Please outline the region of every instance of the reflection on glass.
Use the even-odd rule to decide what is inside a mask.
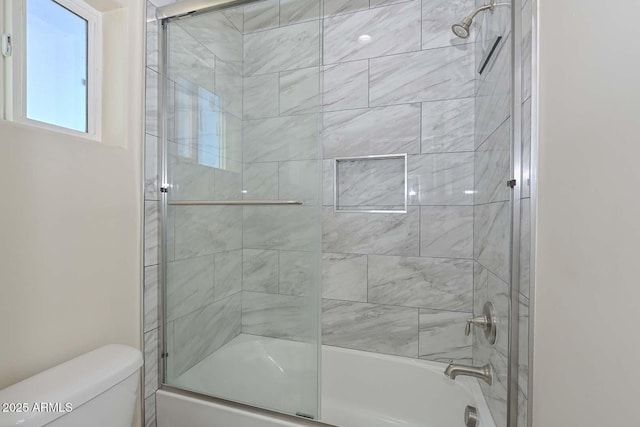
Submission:
[[[176,110],[176,137],[179,144],[178,155],[183,158],[188,159],[200,165],[221,169],[225,169],[225,120],[220,108],[220,97],[205,88],[200,87],[182,78],[178,78],[178,84],[176,94],[178,108]]]
[[[27,0],[26,15],[26,118],[87,133],[87,60],[88,24],[86,20],[51,0]]]

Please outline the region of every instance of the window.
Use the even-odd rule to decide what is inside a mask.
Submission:
[[[101,43],[100,39],[101,25],[100,14],[80,0],[15,0],[6,2],[5,15],[9,18],[3,36],[3,54],[5,62],[5,119],[68,133],[79,134],[96,139],[100,139],[100,100],[101,78],[100,71]]]

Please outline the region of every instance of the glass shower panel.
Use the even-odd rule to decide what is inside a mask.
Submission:
[[[214,10],[164,22],[164,150],[168,190],[164,196],[165,258],[164,305],[166,354],[164,383],[184,389],[286,413],[318,418],[320,258],[321,236],[321,159],[319,146],[320,100],[320,19],[278,26],[278,2],[259,3]],[[263,35],[264,27],[273,30]],[[271,16],[276,22],[263,21]]]
[[[475,316],[482,314],[485,303],[489,302],[493,305],[496,322],[496,341],[492,345],[479,328],[475,329],[473,345],[473,366],[491,365],[493,374],[492,384],[479,382],[496,427],[506,427],[511,425],[508,420],[509,390],[509,362],[511,347],[510,339],[512,276],[512,231],[513,189],[506,184],[512,177],[512,155],[513,119],[512,114],[513,92],[512,7],[507,3],[500,3],[492,13],[484,15],[482,21],[477,24],[478,36],[475,48],[476,70],[474,175],[475,179],[474,208],[474,279],[473,308]]]

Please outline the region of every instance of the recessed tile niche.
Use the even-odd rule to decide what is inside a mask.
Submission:
[[[407,154],[392,154],[355,157],[347,157],[335,158],[334,173],[334,191],[335,211],[340,212],[400,213],[407,213]]]

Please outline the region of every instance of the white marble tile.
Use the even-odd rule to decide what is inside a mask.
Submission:
[[[158,137],[146,134],[145,136],[144,163],[144,196],[145,200],[159,200],[160,196],[159,187],[159,182],[160,180],[158,168]]]
[[[318,112],[320,109],[321,96],[320,98],[320,67],[312,67],[297,70],[281,72],[279,82],[279,97],[280,115],[287,115],[311,113]]]
[[[214,196],[215,200],[238,200],[242,199],[242,194],[243,180],[242,173],[234,171],[215,168],[214,173]]]
[[[173,365],[176,375],[180,375],[235,337],[241,333],[241,293],[237,294],[209,305],[174,322],[174,344]],[[173,357],[170,353],[169,358]]]
[[[370,105],[375,106],[414,102],[423,102],[459,98],[465,98],[473,96],[474,84],[474,60],[473,53],[453,47],[450,47],[370,59]]]
[[[474,166],[473,162],[474,156],[472,152],[452,153],[432,154],[410,155],[408,161],[408,173],[409,203],[413,205],[473,205],[474,193],[474,185],[473,178]]]
[[[215,11],[200,15],[196,15],[187,20],[178,21],[175,25],[179,25],[196,40],[203,45],[217,57],[225,61],[242,61],[242,34],[222,11]]]
[[[520,260],[519,264],[520,276],[520,292],[527,300],[530,296],[531,262],[531,234],[533,230],[531,228],[531,201],[529,198],[521,200],[521,213],[520,236]]]
[[[409,306],[432,309],[471,312],[472,308],[473,264],[470,260],[435,258],[405,257],[375,256],[370,255],[368,269],[368,301],[373,303]]]
[[[279,252],[275,250],[243,249],[243,271],[242,290],[249,291],[269,293],[278,293],[279,273]]]
[[[528,395],[529,369],[529,299],[521,295],[519,297],[519,321],[518,325],[519,331],[519,348],[518,385],[518,389],[525,399]]]
[[[164,115],[165,133],[167,141],[175,141],[176,133],[176,84],[167,78],[165,81],[166,95],[164,99],[165,104]]]
[[[324,22],[324,60],[325,64],[350,61],[419,50],[420,46],[420,1],[411,1],[405,3],[326,18]],[[367,40],[363,40],[362,35],[370,36]]]
[[[220,99],[221,108],[226,112],[230,113],[239,118],[243,116],[242,112],[243,104],[243,93],[242,62],[227,62],[216,58],[215,71],[215,93]]]
[[[246,76],[298,69],[320,65],[320,28],[317,22],[311,21],[279,28],[275,28],[267,31],[244,35],[244,75]]]
[[[412,357],[418,357],[418,308],[413,308],[324,299],[322,306],[322,344],[374,352]]]
[[[242,208],[227,206],[187,206],[176,209],[175,242],[175,253],[176,259],[182,259],[242,248]]]
[[[369,69],[368,60],[355,61],[330,65],[323,68],[323,102],[325,111],[333,111],[351,109],[364,108],[368,107],[368,73]]]
[[[419,256],[419,208],[409,206],[408,213],[404,214],[400,213],[380,214],[358,213],[334,212],[333,207],[323,207],[323,234],[322,243],[324,252],[372,254],[410,256]]]
[[[244,32],[247,33],[275,28],[279,26],[280,3],[279,0],[266,0],[256,2],[244,7]]]
[[[146,8],[146,67],[158,72],[159,57],[158,22],[155,18],[156,14],[156,7],[151,2],[146,1]]]
[[[452,359],[457,363],[472,363],[472,338],[464,335],[464,331],[466,320],[471,317],[471,313],[466,313],[424,309],[420,309],[419,318],[419,357],[423,359],[442,362],[447,362]]]
[[[428,257],[462,258],[473,259],[473,206],[422,206],[421,211],[421,238],[420,255]]]
[[[222,143],[220,149],[222,158],[229,160],[225,163],[221,164],[221,168],[238,172],[242,171],[240,167],[234,167],[243,161],[242,145],[243,131],[243,121],[241,116],[236,116],[231,113],[221,112],[218,120],[222,129],[217,132]]]
[[[169,181],[171,185],[170,200],[212,200],[214,196],[215,169],[211,167],[199,164],[192,160],[175,156],[171,156],[168,160],[168,169]]]
[[[158,328],[144,334],[144,397],[147,398],[153,395],[158,388],[159,384],[158,377],[159,342]]]
[[[271,200],[278,199],[278,162],[264,162],[260,163],[245,163],[243,166],[243,198],[250,200]]]
[[[143,303],[144,323],[143,328],[144,332],[148,332],[158,327],[158,313],[159,269],[159,265],[144,267],[144,290]]]
[[[532,135],[531,131],[532,127],[531,102],[531,98],[530,98],[522,104],[522,173],[520,183],[522,184],[521,193],[521,198],[529,197],[531,193],[531,169],[532,141],[531,139]]]
[[[243,236],[244,248],[261,249],[270,249],[310,251],[316,247],[320,235],[319,226],[319,213],[317,207],[293,206],[255,206],[251,207],[244,207],[243,212]]]
[[[505,121],[475,152],[475,162],[474,176],[475,187],[474,204],[482,204],[510,200],[511,194],[511,190],[507,185],[511,172],[511,158],[510,154],[511,136],[511,125],[510,121]]]
[[[370,0],[370,8],[372,8],[384,6],[409,1],[407,0]]]
[[[175,353],[175,332],[174,330],[175,322],[166,322],[164,331],[165,339],[165,350],[170,356],[164,360],[164,368],[165,382],[172,382],[179,376],[176,372],[174,365]]]
[[[508,360],[509,339],[510,305],[510,296],[509,285],[489,271],[488,274],[488,280],[487,299],[492,302],[495,310],[497,322],[496,335],[496,341],[492,348],[502,360]],[[485,338],[482,333],[481,340]]]
[[[297,160],[318,159],[318,135],[319,131],[318,114],[310,114],[245,121],[244,146],[244,162],[253,162]]]
[[[488,65],[482,76],[478,80],[478,87],[476,97],[476,126],[475,135],[476,147],[480,146],[510,115],[511,89],[511,80],[504,77],[510,75],[511,60],[510,45],[510,36],[503,40],[501,47],[497,52],[494,61]]]
[[[326,159],[322,161],[323,169],[323,200],[322,202],[323,206],[329,206],[333,205],[334,201],[334,190],[333,186],[334,174],[334,160],[330,159]]]
[[[193,312],[213,302],[214,298],[214,257],[212,255],[175,261],[167,263],[167,282],[165,286],[166,291],[165,300],[166,307],[165,308],[167,320],[171,321]]]
[[[488,301],[488,287],[489,273],[487,269],[478,262],[474,261],[473,273],[474,275],[473,282],[474,280],[473,289],[473,313],[482,313],[484,304]]]
[[[422,0],[422,49],[428,49],[458,45],[463,45],[471,42],[476,37],[475,33],[476,25],[473,25],[470,37],[467,39],[462,39],[454,35],[451,30],[451,25],[459,21],[470,13],[475,7],[475,0]]]
[[[484,395],[494,420],[496,426],[507,426],[507,384],[508,382],[507,377],[508,367],[507,362],[499,357],[494,350],[487,362],[490,363],[493,369],[493,384],[489,385],[482,381],[479,382]]]
[[[144,400],[144,427],[156,427],[156,409],[155,394],[153,394]]]
[[[299,161],[284,161],[279,163],[278,175],[279,189],[278,195],[281,200],[294,200],[301,201],[307,205],[318,205],[320,197],[320,179],[319,170],[321,163],[319,160],[303,160]]]
[[[244,8],[240,6],[236,7],[223,10],[222,12],[233,25],[242,33],[244,32]]]
[[[341,160],[337,164],[337,193],[336,208],[344,210],[405,210],[405,158],[379,158],[375,159]]]
[[[504,281],[509,281],[509,255],[510,251],[509,238],[510,226],[509,228],[510,217],[509,202],[500,202],[475,206],[474,221],[474,258]]]
[[[159,100],[159,80],[158,73],[150,68],[146,68],[145,89],[145,132],[150,135],[157,136],[159,135],[159,128],[158,124],[159,116],[158,104]]]
[[[279,256],[279,293],[282,294],[303,296],[306,295],[313,295],[313,290],[320,284],[319,271],[319,253],[315,252],[287,251],[280,251]]]
[[[279,110],[279,75],[276,73],[248,77],[244,78],[243,97],[243,110],[245,120],[271,117],[277,117]]]
[[[349,13],[361,10],[365,10],[369,8],[369,0],[324,0],[324,4],[323,7],[325,16],[331,16],[341,14]]]
[[[533,26],[532,7],[533,2],[529,0],[523,3],[522,14],[522,100],[526,100],[531,96],[532,88],[532,30]]]
[[[325,158],[349,156],[407,153],[418,153],[420,149],[420,103],[403,105],[332,112],[324,113],[324,134],[323,141]]]
[[[280,25],[283,26],[306,21],[313,20],[318,20],[320,17],[320,4],[322,0],[280,0]]]
[[[171,261],[175,260],[175,226],[176,208],[169,206],[167,209],[166,217],[164,218],[165,222],[164,228],[166,229],[166,252],[164,257],[166,261]]]
[[[528,412],[529,412],[527,396],[521,392],[519,392],[518,399],[518,414],[517,427],[528,427]]]
[[[217,301],[238,293],[242,291],[242,259],[243,253],[242,249],[232,251],[219,253],[215,254],[215,300]]]
[[[158,201],[144,201],[144,266],[147,266],[159,264],[160,224],[160,206]]]
[[[194,91],[192,86],[205,88],[213,93],[215,90],[214,83],[215,77],[214,73],[215,69],[215,57],[213,53],[206,48],[187,32],[179,25],[172,25],[169,30],[167,46],[167,50],[168,78],[175,82],[179,85]]]
[[[326,253],[322,257],[322,297],[331,299],[342,300],[366,302],[367,298],[367,255],[362,255]]]
[[[296,296],[249,292],[242,292],[242,333],[301,341],[307,341],[316,335],[317,328],[315,310],[311,310],[312,298]]]
[[[421,153],[461,152],[474,150],[474,98],[468,98],[447,100],[422,103],[422,138]]]

